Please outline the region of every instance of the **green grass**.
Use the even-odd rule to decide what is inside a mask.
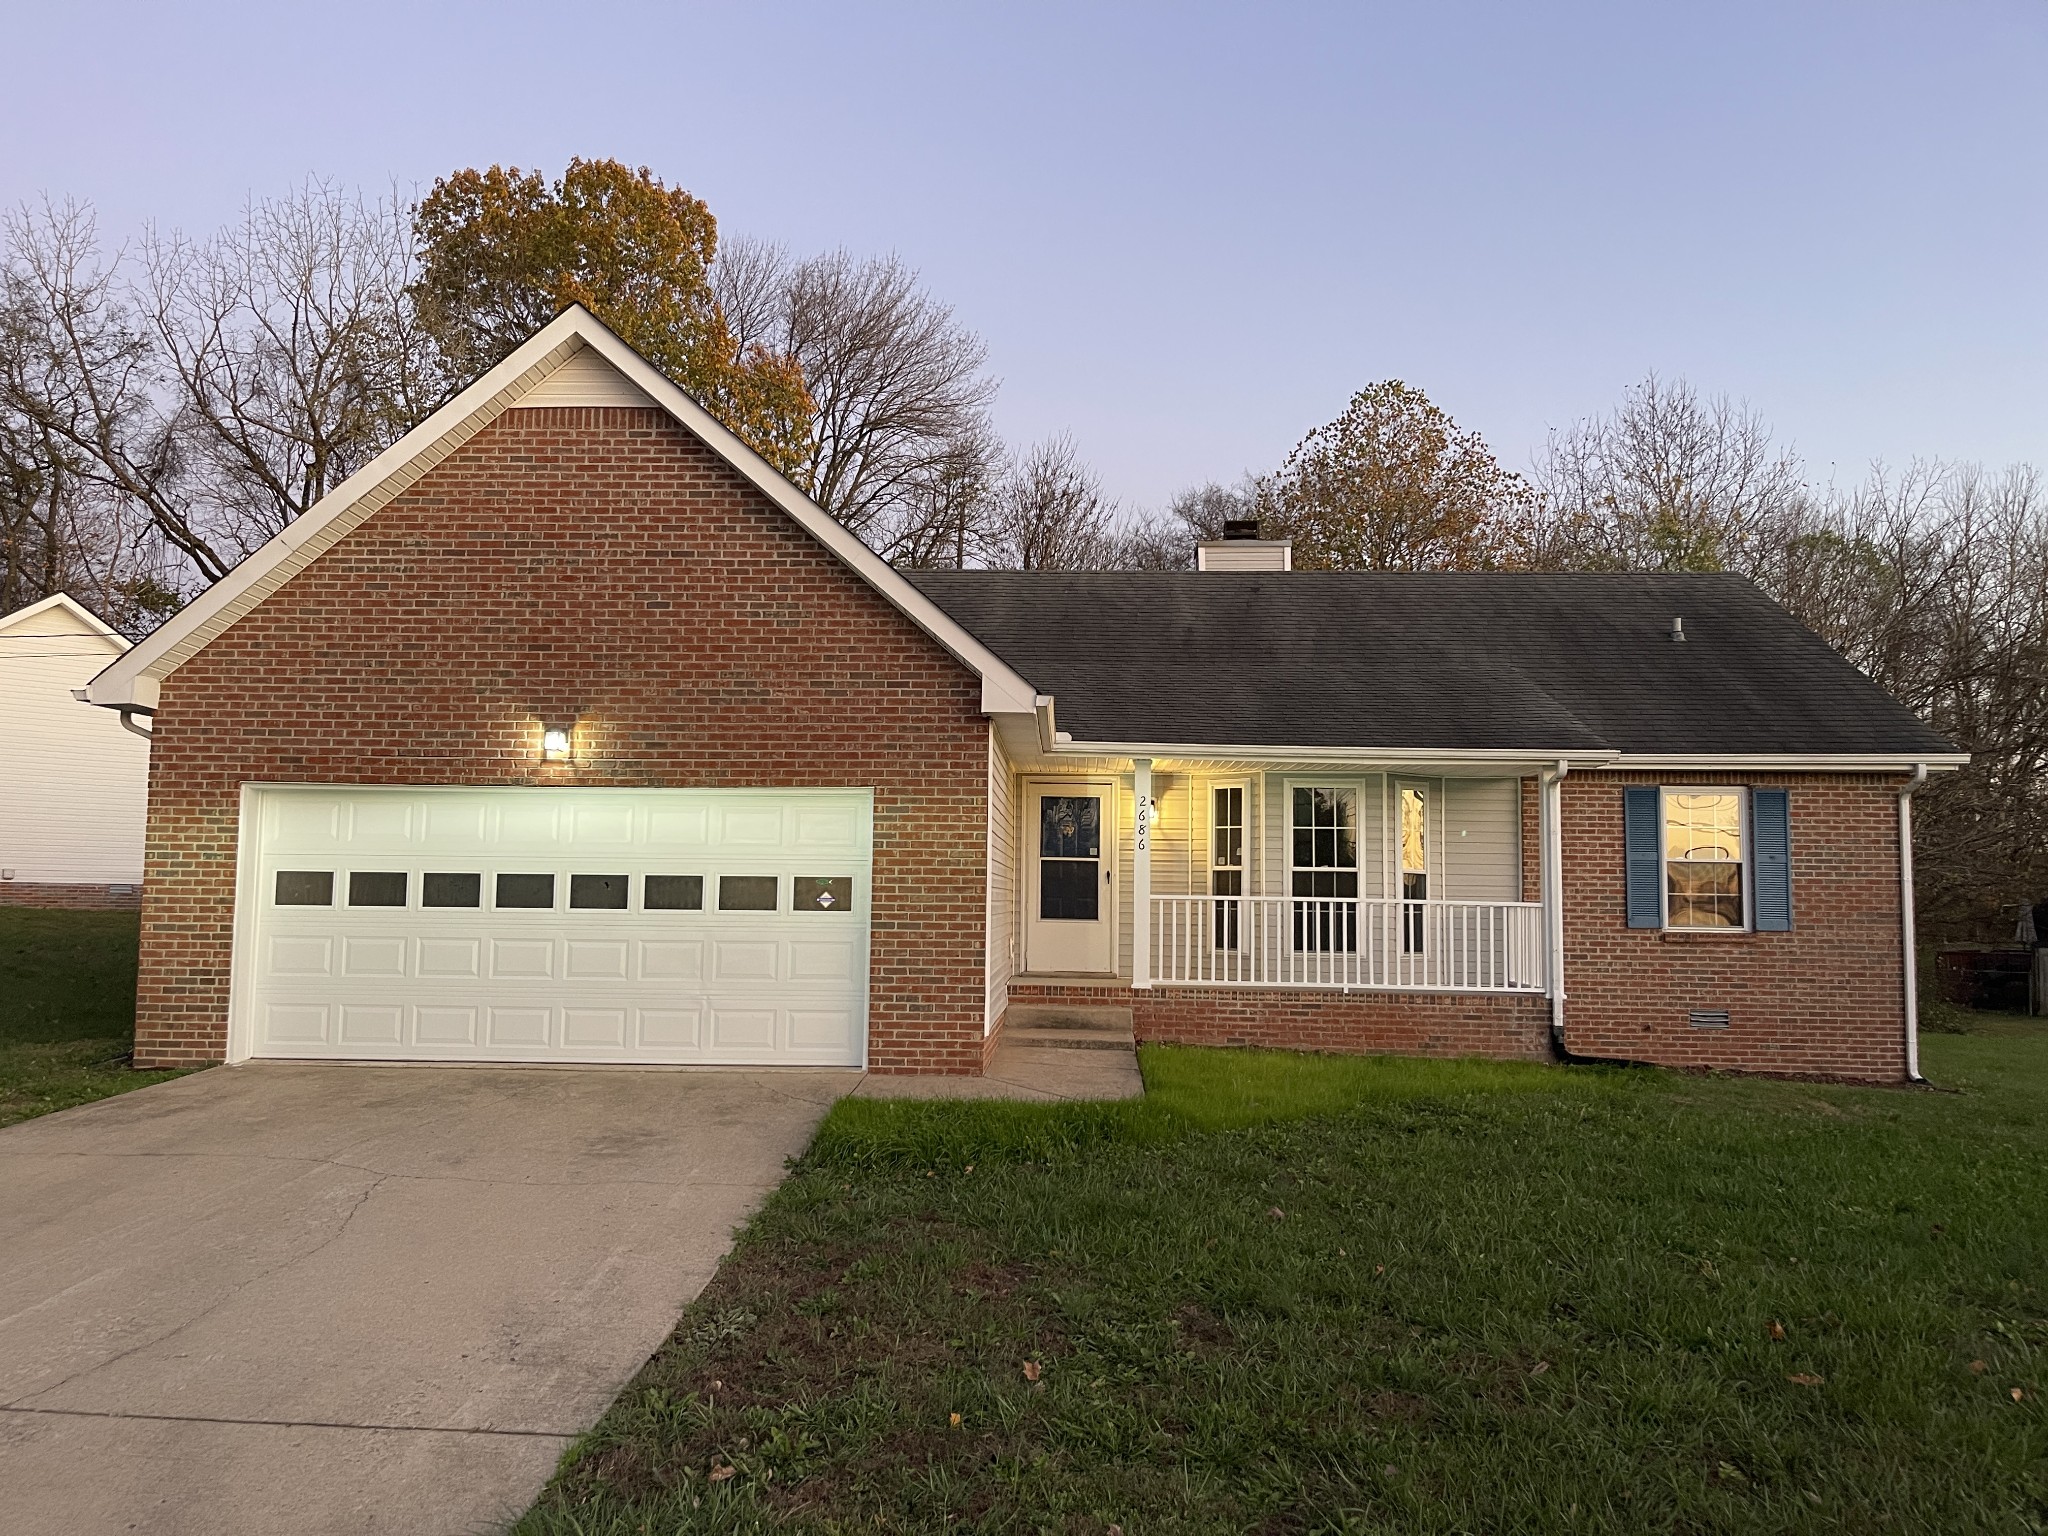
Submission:
[[[1123,1106],[843,1102],[699,1301],[516,1529],[528,1535],[681,1531],[917,1532],[2038,1531],[2048,1528],[2048,1160],[2048,1027],[2010,1021],[1924,1045],[1943,1092],[1861,1089],[1659,1073],[1147,1049],[1148,1098]]]
[[[132,1047],[139,919],[134,912],[76,911],[0,908],[0,1126],[73,1106],[179,1075],[174,1072],[137,1072],[127,1064]]]

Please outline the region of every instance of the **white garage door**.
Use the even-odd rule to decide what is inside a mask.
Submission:
[[[867,791],[267,788],[251,789],[244,819],[243,906],[237,929],[236,1056],[405,1060],[860,1065],[865,1052],[872,805]]]

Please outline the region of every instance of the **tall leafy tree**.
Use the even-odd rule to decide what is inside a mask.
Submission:
[[[810,441],[811,404],[798,363],[790,356],[736,341],[712,290],[710,274],[717,251],[717,224],[706,204],[680,188],[668,188],[645,167],[636,171],[615,160],[575,161],[551,184],[542,173],[509,168],[467,169],[438,181],[416,210],[421,272],[413,289],[421,320],[458,376],[471,377],[499,360],[571,302],[587,307],[765,457],[787,473],[802,474]]]
[[[1311,432],[1293,449],[1279,472],[1261,485],[1256,499],[1264,534],[1293,538],[1295,566],[1306,569],[1398,571],[1490,568],[1510,562],[1535,500],[1525,480],[1500,466],[1479,434],[1463,430],[1420,390],[1395,379],[1361,389],[1339,418]]]

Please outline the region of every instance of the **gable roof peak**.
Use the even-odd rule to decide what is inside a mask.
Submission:
[[[586,349],[723,459],[859,577],[981,679],[984,713],[1033,713],[1033,687],[957,621],[897,572],[581,304],[572,305],[236,566],[225,577],[94,678],[86,690],[91,703],[154,709],[161,681],[380,509]]]

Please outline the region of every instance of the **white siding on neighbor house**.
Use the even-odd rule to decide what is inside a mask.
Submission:
[[[1521,900],[1520,785],[1516,779],[1465,780],[1453,779],[1443,781],[1443,899],[1467,901],[1517,901]]]
[[[11,883],[140,884],[142,875],[149,744],[123,728],[115,712],[81,703],[71,696],[127,647],[61,605],[0,619],[0,824],[0,876]]]
[[[1016,970],[1020,923],[1015,775],[991,724],[988,782],[987,924],[985,956],[986,978],[985,1033],[992,1031],[1007,1005],[1008,985]]]

